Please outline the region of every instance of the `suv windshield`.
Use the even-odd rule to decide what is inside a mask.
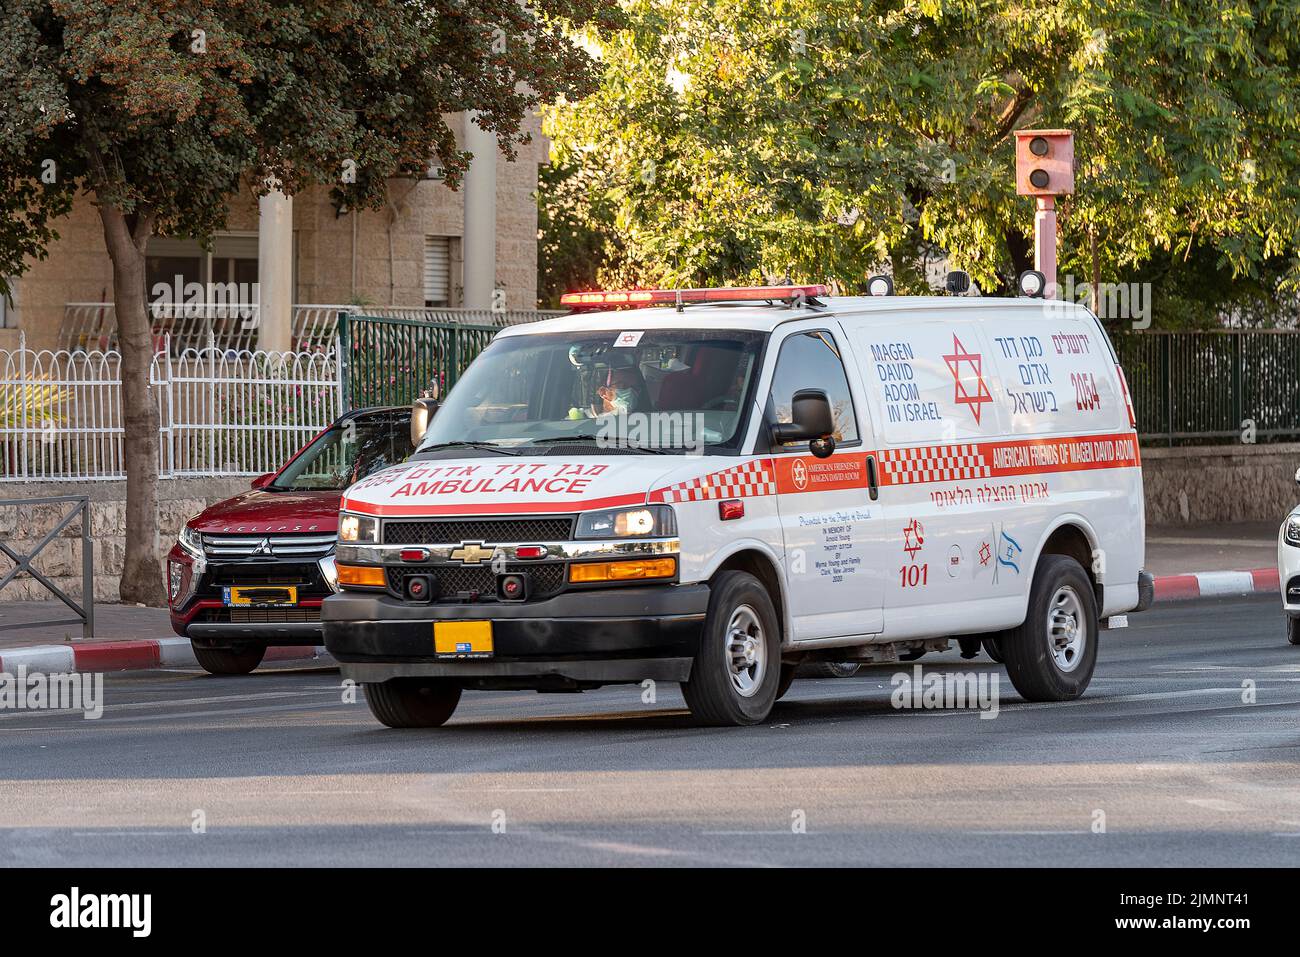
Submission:
[[[624,332],[606,331],[567,335],[545,334],[510,336],[495,340],[471,365],[432,420],[420,450],[457,443],[509,446],[587,442],[671,451],[733,445],[740,442],[745,410],[752,408],[749,396],[764,337],[760,332],[674,329]]]
[[[335,424],[319,436],[265,488],[275,491],[341,491],[375,471],[405,461],[413,451],[410,433],[410,413],[403,411],[357,417]]]

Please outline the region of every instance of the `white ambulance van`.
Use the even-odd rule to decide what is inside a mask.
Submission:
[[[1104,622],[1149,603],[1139,449],[1125,381],[1104,330],[1086,308],[1038,298],[899,297],[827,298],[823,286],[586,293],[569,297],[573,315],[502,330],[436,408],[416,409],[420,441],[413,459],[357,482],[343,496],[336,564],[342,592],[323,602],[324,641],[347,677],[363,684],[372,713],[389,727],[436,726],[448,720],[465,689],[583,690],[613,683],[678,682],[693,714],[703,723],[741,725],[763,722],[802,661],[885,662],[945,648],[953,638],[1002,660],[1018,694],[1031,702],[1076,699],[1090,684]]]

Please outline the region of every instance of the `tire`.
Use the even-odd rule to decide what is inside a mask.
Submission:
[[[266,652],[266,645],[256,645],[230,649],[204,648],[192,643],[192,649],[199,665],[212,675],[244,675],[250,673],[259,666]]]
[[[459,685],[446,679],[424,678],[394,678],[381,683],[365,683],[364,688],[365,698],[373,716],[389,728],[430,728],[442,726],[453,714],[461,697],[462,689]]]
[[[1300,618],[1292,617],[1288,617],[1288,640],[1291,645],[1300,645]]]
[[[997,637],[991,637],[983,639],[983,648],[986,654],[994,661],[1000,663],[1004,663],[1004,656],[1001,647],[1001,636]]]
[[[820,661],[809,663],[804,669],[804,677],[831,679],[836,678],[846,678],[854,676],[861,666],[859,662],[840,662]]]
[[[1009,630],[999,637],[999,648],[1005,659],[1006,670],[1015,689],[1026,701],[1060,701],[1076,699],[1082,695],[1090,682],[1096,663],[1098,627],[1095,597],[1091,581],[1076,560],[1062,555],[1044,555],[1035,570],[1026,619],[1019,627]]]
[[[780,677],[777,688],[776,697],[777,701],[781,700],[789,690],[792,685],[800,665],[783,663],[781,666]]]
[[[689,680],[681,685],[683,695],[692,714],[700,724],[719,726],[741,726],[759,724],[767,717],[776,699],[781,677],[780,629],[771,600],[764,586],[753,575],[738,571],[724,571],[713,580],[705,623]]]

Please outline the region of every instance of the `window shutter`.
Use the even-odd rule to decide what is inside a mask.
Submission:
[[[449,236],[426,236],[425,241],[424,274],[424,298],[426,306],[447,306],[450,301],[450,247]]]

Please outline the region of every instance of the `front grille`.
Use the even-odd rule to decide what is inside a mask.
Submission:
[[[329,554],[336,542],[336,534],[283,534],[269,535],[247,534],[203,534],[202,539],[205,555],[215,560],[237,560],[241,558],[269,558],[316,559]]]
[[[209,564],[198,589],[199,597],[223,598],[224,587],[297,586],[299,597],[322,597],[332,593],[315,562],[262,562],[254,561]]]
[[[197,616],[197,620],[206,622],[244,624],[271,623],[318,622],[320,618],[320,607],[308,608],[229,608],[205,609]]]
[[[387,567],[387,576],[389,592],[399,598],[405,598],[405,580],[413,575],[429,575],[434,583],[434,600],[461,600],[466,593],[476,596],[473,600],[494,601],[497,596],[497,572],[490,566],[425,565]],[[565,584],[565,563],[552,562],[533,564],[507,564],[504,574],[524,574],[528,579],[528,599],[546,597],[558,591]]]
[[[383,528],[384,544],[408,545],[456,544],[461,542],[514,543],[558,542],[570,540],[574,523],[573,516],[549,516],[534,518],[506,519],[449,519],[406,521],[386,521]]]

